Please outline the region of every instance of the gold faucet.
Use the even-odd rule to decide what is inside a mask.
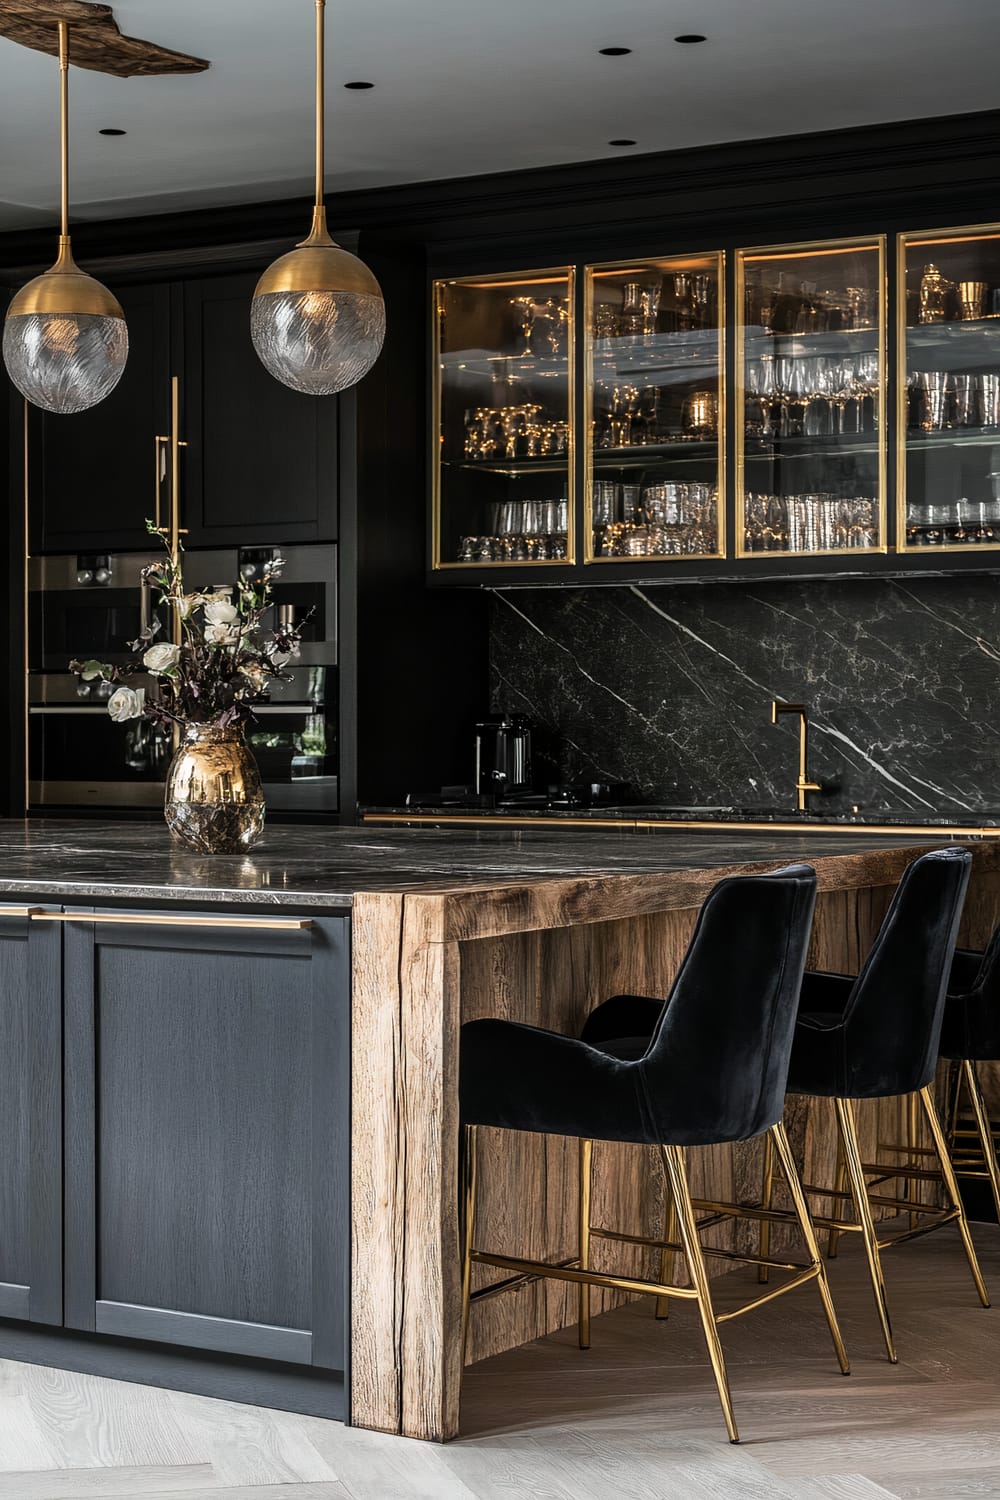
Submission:
[[[822,784],[809,780],[807,768],[808,730],[807,710],[805,705],[772,700],[771,707],[771,722],[776,725],[780,714],[795,714],[799,716],[799,764],[798,775],[795,785],[798,811],[807,811],[806,793],[822,790]]]

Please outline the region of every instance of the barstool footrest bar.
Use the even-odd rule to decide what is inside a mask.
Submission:
[[[737,1309],[716,1315],[716,1322],[720,1324],[729,1321],[746,1313],[752,1311],[803,1284],[814,1279],[820,1275],[823,1268],[819,1263],[806,1268],[786,1282]]]
[[[478,1289],[471,1291],[469,1298],[470,1302],[475,1303],[485,1300],[490,1297],[528,1285],[540,1279],[540,1276],[525,1273],[500,1280]],[[577,1266],[579,1262],[577,1257],[572,1257],[552,1264],[564,1268],[569,1268]]]
[[[669,1296],[692,1300],[697,1298],[696,1289],[670,1286],[641,1279],[588,1270],[584,1271],[547,1263],[489,1254],[475,1250],[470,1257],[473,1262],[510,1270],[532,1278],[548,1278],[567,1281],[576,1284],[589,1284],[611,1290],[619,1290],[642,1295]]]

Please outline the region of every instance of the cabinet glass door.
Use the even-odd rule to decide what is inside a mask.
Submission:
[[[586,268],[587,381],[586,562],[619,562],[641,558],[704,558],[724,554],[724,479],[724,398],[722,388],[724,307],[723,254],[717,253],[623,262]]]
[[[900,339],[899,420],[899,540],[907,549],[970,550],[994,547],[1000,542],[1000,225],[981,228],[899,236]]]
[[[885,551],[885,289],[883,236],[866,239],[737,252],[737,556],[780,553],[794,555]]]
[[[564,567],[573,561],[573,462],[574,276],[571,268],[436,281],[435,420],[438,448],[434,469],[433,561],[435,568],[476,567]]]

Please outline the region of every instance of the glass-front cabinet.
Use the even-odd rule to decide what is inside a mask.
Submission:
[[[1000,544],[1000,225],[981,228],[900,235],[898,277],[900,292],[898,411],[899,538],[901,550],[980,550]]]
[[[433,566],[438,569],[527,566],[565,568],[574,562],[574,273],[571,267],[522,273],[440,280],[434,283],[436,344],[435,423],[439,451],[434,466],[434,506]]]
[[[586,269],[584,304],[586,347],[584,398],[586,562],[602,562],[641,558],[716,558],[724,555],[724,294],[723,255],[719,253],[591,266]]]
[[[572,583],[752,576],[936,571],[938,554],[952,552],[954,570],[1000,570],[1000,224],[787,243],[644,255],[536,270],[441,279],[434,282],[434,447],[431,565],[441,582],[522,583]]]
[[[885,300],[884,237],[868,239],[739,251],[736,261],[737,390],[736,394],[737,556],[780,553],[793,556],[884,551],[886,547]]]

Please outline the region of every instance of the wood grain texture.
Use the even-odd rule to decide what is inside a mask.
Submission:
[[[78,0],[0,0],[0,35],[32,49],[59,56],[58,23],[65,20],[70,26],[70,58],[76,66],[121,77],[185,74],[205,71],[210,65],[207,61],[163,47],[157,43],[123,35],[116,22],[110,5]]]
[[[354,918],[352,1421],[362,1426],[444,1441],[458,1432],[457,1037],[462,1021],[492,1014],[576,1035],[592,1007],[614,992],[666,995],[688,942],[701,901],[723,872],[708,870],[593,878],[413,895],[357,895]],[[483,1130],[478,1242],[483,1249],[555,1258],[573,1254],[577,1189],[576,1142]],[[810,964],[855,974],[875,936],[904,867],[923,850],[912,846],[816,859],[820,887]],[[606,1144],[595,1148],[594,1222],[652,1235],[661,1231],[663,1198],[658,1165],[650,1150]],[[545,1281],[474,1306],[468,1356],[474,1362],[575,1322],[575,1298],[567,1288]],[[691,1184],[696,1195],[743,1200],[759,1197],[761,1146],[758,1141],[691,1152]],[[828,1101],[789,1101],[788,1130],[808,1181],[833,1184],[836,1136]],[[975,847],[969,934],[993,927],[1000,884],[994,847]],[[878,1140],[901,1140],[902,1109],[894,1100],[858,1111],[863,1150],[873,1153]],[[647,1253],[602,1242],[595,1246],[595,1262],[609,1269],[651,1267]],[[746,1223],[711,1230],[706,1242],[749,1248],[757,1231]],[[594,1306],[613,1306],[617,1294],[597,1293]],[[777,867],[775,862],[724,870],[726,874]],[[773,1243],[793,1243],[782,1230]]]

